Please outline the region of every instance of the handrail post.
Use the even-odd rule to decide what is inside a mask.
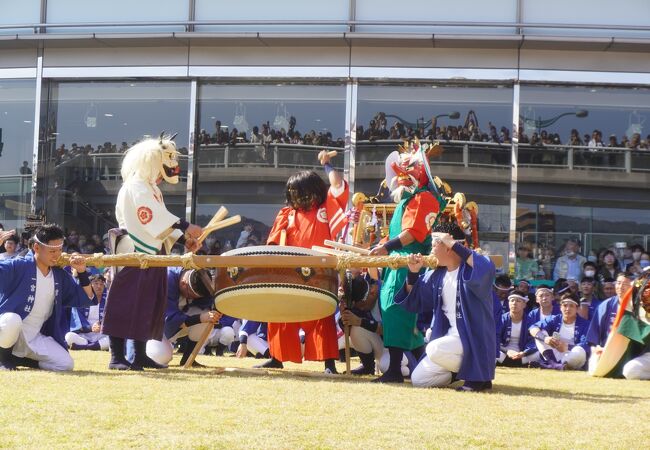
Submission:
[[[569,147],[567,154],[567,163],[569,171],[574,169],[574,151],[573,147]]]
[[[273,150],[274,168],[276,168],[276,170],[279,166],[279,151],[278,146],[277,144],[273,146]]]
[[[224,148],[224,167],[227,168],[229,167],[229,145],[226,145]]]
[[[466,142],[463,146],[462,155],[463,166],[467,168],[469,165],[469,147],[467,143]]]
[[[624,158],[625,172],[627,173],[631,173],[632,162],[631,159],[631,150],[627,148],[624,152]]]

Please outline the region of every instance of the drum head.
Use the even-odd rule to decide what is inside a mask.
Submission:
[[[290,246],[268,245],[263,245],[261,246],[252,246],[233,249],[223,253],[222,256],[240,256],[279,255],[310,256],[322,256],[325,254],[308,248]]]
[[[299,322],[320,319],[334,314],[337,304],[337,299],[333,294],[327,291],[307,286],[273,283],[260,283],[232,287],[220,291],[215,300],[215,307],[221,312],[229,316],[262,322]]]

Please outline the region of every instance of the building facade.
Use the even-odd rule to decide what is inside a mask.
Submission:
[[[540,278],[570,237],[580,238],[585,256],[621,242],[649,247],[650,225],[650,3],[643,0],[582,0],[406,1],[397,4],[383,0],[332,0],[327,2],[187,0],[89,2],[80,0],[0,0],[0,222],[7,228],[22,228],[27,213],[38,213],[76,233],[101,235],[114,225],[114,201],[120,185],[119,168],[123,151],[143,136],[176,131],[185,175],[180,184],[165,189],[166,202],[175,213],[204,224],[221,204],[253,225],[253,235],[262,240],[283,200],[285,179],[297,170],[318,167],[315,154],[326,146],[339,151],[334,164],[343,170],[353,190],[374,194],[384,176],[384,159],[408,134],[442,141],[446,152],[431,163],[437,175],[478,203],[482,245],[514,262],[516,247],[525,244],[540,262]],[[240,229],[218,235],[222,247],[235,246]]]

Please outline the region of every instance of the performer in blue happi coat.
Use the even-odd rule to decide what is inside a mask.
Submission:
[[[499,338],[498,342],[499,350],[499,356],[497,360],[497,364],[509,367],[524,367],[539,360],[539,354],[532,337],[528,331],[528,329],[533,323],[524,312],[528,301],[528,296],[523,292],[516,290],[508,296],[510,312],[503,314],[501,318]]]
[[[624,273],[619,273],[616,279],[615,286],[616,295],[601,302],[597,308],[590,322],[586,337],[588,342],[591,347],[591,356],[589,360],[589,367],[590,371],[596,367],[599,358],[607,341],[608,336],[617,313],[620,301],[625,292],[630,289],[632,285],[632,281],[630,276]]]
[[[452,383],[453,373],[466,382],[460,390],[477,391],[491,389],[495,371],[496,342],[493,303],[491,294],[492,284],[495,274],[495,266],[489,258],[467,248],[457,241],[465,237],[461,229],[455,223],[441,222],[434,228],[432,254],[437,257],[439,268],[419,274],[423,262],[421,255],[409,255],[409,272],[407,280],[394,301],[410,312],[435,311],[431,339],[426,348],[426,353],[411,376],[412,384],[419,387],[444,386]]]
[[[529,330],[530,334],[535,338],[535,342],[541,355],[540,366],[543,368],[561,370],[566,368],[576,370],[584,369],[590,349],[586,338],[589,322],[578,315],[579,300],[576,294],[567,292],[561,296],[560,304],[561,314],[554,315],[532,325]]]
[[[0,262],[0,370],[13,370],[19,365],[56,371],[73,370],[74,363],[68,352],[64,336],[69,329],[64,307],[80,307],[89,306],[97,302],[92,290],[84,259],[81,255],[73,254],[70,258],[70,265],[78,272],[79,284],[77,284],[71,275],[60,268],[56,267],[56,263],[61,254],[64,238],[63,232],[57,225],[45,225],[38,229],[34,237],[33,252],[29,252],[24,258],[16,258]],[[0,245],[9,236],[5,233],[0,233]]]
[[[242,325],[239,330],[239,344],[235,355],[239,358],[244,358],[247,354],[250,351],[253,356],[257,357],[270,358],[268,341],[267,340],[267,323],[252,321],[244,319]]]
[[[90,277],[91,282],[91,286],[95,295],[99,299],[99,304],[84,308],[71,308],[70,325],[70,331],[65,335],[65,339],[70,349],[75,350],[109,350],[109,337],[101,333],[101,326],[107,294],[107,290],[105,284],[106,281],[103,275],[94,275]]]
[[[162,341],[154,340],[147,341],[146,348],[147,356],[160,365],[167,365],[172,360],[173,354],[172,343],[181,338],[187,337],[180,363],[182,367],[189,357],[204,331],[206,326],[213,326],[221,318],[221,314],[212,310],[213,297],[215,292],[212,278],[208,270],[185,270],[179,267],[169,267],[167,271],[167,303],[166,307],[163,337]],[[198,362],[194,361],[193,366],[201,366]]]
[[[539,287],[536,291],[536,302],[539,306],[529,312],[527,316],[531,324],[541,321],[553,315],[560,314],[560,309],[558,304],[554,302],[554,296],[552,290],[547,287]]]

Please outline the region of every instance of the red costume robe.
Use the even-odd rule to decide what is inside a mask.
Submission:
[[[286,245],[299,247],[310,248],[314,245],[323,246],[325,240],[334,240],[347,222],[344,211],[348,201],[349,191],[348,183],[344,182],[344,186],[337,193],[330,187],[326,200],[319,206],[308,211],[296,210],[290,207],[285,207],[281,209],[276,218],[266,244],[279,244],[282,230],[286,230]],[[305,346],[304,359],[318,361],[334,358],[338,358],[338,348],[336,327],[334,315],[318,320],[296,323],[268,323],[268,340],[270,347],[270,354],[279,361],[289,361],[301,363],[303,358],[299,336],[299,330],[303,329],[305,333]]]

